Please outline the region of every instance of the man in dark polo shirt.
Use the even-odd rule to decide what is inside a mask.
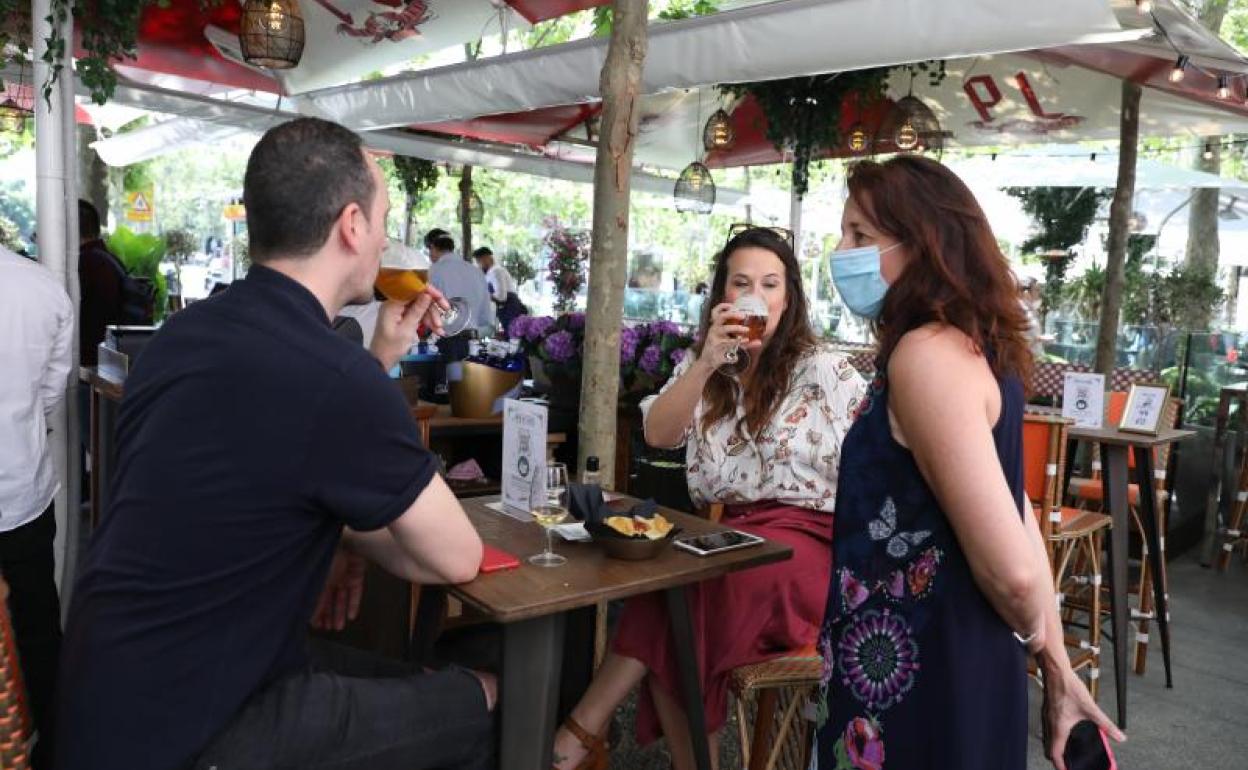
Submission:
[[[63,649],[57,766],[66,770],[293,768],[486,768],[492,764],[493,677],[460,669],[421,673],[358,654],[306,645],[308,622],[339,628],[358,606],[365,556],[405,579],[426,583],[460,583],[476,575],[483,553],[480,539],[440,477],[398,390],[384,373],[409,348],[422,321],[437,327],[428,294],[408,305],[388,303],[381,310],[370,352],[332,332],[330,321],[346,303],[369,301],[386,239],[387,187],[375,162],[365,155],[355,134],[326,120],[299,119],[269,130],[252,151],[244,181],[253,269],[227,292],[174,314],[145,349],[128,380],[118,422],[118,460],[112,501],[92,541],[72,601]]]

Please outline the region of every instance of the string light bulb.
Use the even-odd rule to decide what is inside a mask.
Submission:
[[[1169,75],[1169,81],[1172,83],[1177,83],[1183,80],[1187,68],[1190,60],[1188,55],[1180,55],[1177,59]]]
[[[1229,99],[1231,94],[1229,77],[1225,74],[1219,74],[1217,77],[1217,97],[1224,100]]]
[[[1142,15],[1146,15],[1152,13],[1152,4],[1151,0],[1135,0],[1137,11]]]

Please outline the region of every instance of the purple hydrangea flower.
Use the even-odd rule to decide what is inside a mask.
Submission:
[[[662,354],[659,345],[650,344],[643,352],[640,358],[639,363],[640,367],[647,373],[653,375],[657,375],[660,369]]]
[[[679,325],[671,321],[659,321],[654,326],[654,331],[656,334],[671,335],[681,335],[681,330]]]
[[[636,330],[630,327],[625,327],[621,330],[620,343],[620,357],[621,365],[627,365],[634,362],[637,350],[639,340],[639,336]]]
[[[676,348],[668,355],[673,365],[679,365],[686,355],[688,349],[682,348]]]
[[[530,323],[532,317],[525,315],[521,315],[512,320],[507,330],[509,337],[514,339],[518,339],[526,336]]]
[[[525,338],[531,342],[538,342],[555,323],[553,318],[543,316],[541,317],[533,317],[529,320],[525,334]]]
[[[553,362],[564,363],[572,359],[577,353],[575,341],[572,334],[566,331],[559,331],[549,336],[543,343],[543,349]]]
[[[578,330],[585,328],[585,313],[581,312],[572,312],[567,315],[567,325],[569,329]]]

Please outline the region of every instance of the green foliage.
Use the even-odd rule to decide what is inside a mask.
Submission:
[[[532,280],[537,277],[537,268],[532,259],[523,255],[515,249],[509,249],[501,258],[502,265],[518,287]]]
[[[0,180],[0,215],[16,225],[21,233],[28,235],[35,229],[35,213],[33,207],[33,190],[28,189],[24,180],[18,179]]]
[[[165,252],[165,243],[163,239],[150,233],[136,233],[122,225],[106,238],[106,244],[109,250],[119,258],[131,275],[150,279],[156,288],[155,307],[156,320],[162,318],[167,304],[168,291],[166,281],[159,268]]]
[[[1106,272],[1101,266],[1092,265],[1083,274],[1072,280],[1064,287],[1063,296],[1065,303],[1069,305],[1085,319],[1094,319],[1100,317],[1100,309],[1106,278]]]
[[[21,237],[18,226],[2,214],[0,214],[0,245],[15,252],[20,252],[24,247],[24,243]]]
[[[122,187],[125,192],[139,191],[151,188],[154,184],[152,173],[152,161],[146,161],[125,166]]]
[[[435,188],[439,180],[439,171],[435,162],[410,156],[395,155],[392,160],[395,173],[407,197],[409,207],[417,205],[424,193]]]
[[[915,75],[926,74],[933,85],[938,85],[945,78],[945,61],[931,61],[893,67],[881,67],[852,71],[720,86],[720,91],[735,98],[752,95],[761,109],[766,120],[766,136],[779,151],[791,150],[793,154],[792,173],[793,187],[799,196],[804,196],[809,189],[809,172],[811,164],[820,151],[834,148],[840,141],[840,120],[842,107],[852,95],[863,105],[884,98],[889,79],[894,70],[905,69]]]
[[[196,251],[196,241],[190,233],[181,229],[172,229],[164,232],[165,253],[177,263],[181,264],[184,259]]]
[[[1004,191],[1021,202],[1023,210],[1031,217],[1037,228],[1036,234],[1027,239],[1019,248],[1024,254],[1056,250],[1067,251],[1084,240],[1102,202],[1110,197],[1112,191],[1081,187],[1051,187],[1029,188],[1007,187]]]
[[[719,0],[668,0],[668,3],[654,2],[649,4],[650,18],[666,21],[679,20],[712,14],[719,11]],[[609,4],[594,9],[592,15],[592,34],[596,37],[610,36],[613,24],[613,9]]]
[[[1157,280],[1154,289],[1154,320],[1160,324],[1168,324],[1184,330],[1203,330],[1207,320],[1225,300],[1225,295],[1217,280],[1216,272],[1198,266],[1178,265]]]

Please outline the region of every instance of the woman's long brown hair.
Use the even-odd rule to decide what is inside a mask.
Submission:
[[[767,345],[757,355],[761,356],[744,396],[745,417],[734,428],[743,435],[757,436],[773,416],[789,387],[791,378],[801,358],[816,347],[817,340],[810,326],[807,301],[802,288],[801,272],[792,248],[786,240],[768,229],[754,228],[734,236],[716,257],[715,271],[708,299],[704,304],[698,337],[693,347],[694,355],[700,355],[710,324],[712,309],[724,301],[730,258],[735,251],[748,247],[758,247],[774,253],[783,263],[785,271],[786,307]],[[708,382],[703,394],[705,405],[701,426],[703,434],[720,421],[735,415],[737,383],[731,378],[715,374]]]
[[[982,209],[967,186],[946,167],[926,157],[898,156],[885,162],[863,161],[852,165],[847,174],[848,193],[875,227],[902,242],[912,258],[886,294],[875,330],[878,341],[877,368],[885,372],[891,355],[904,334],[933,321],[959,328],[987,358],[996,376],[1016,376],[1027,386],[1033,360],[1024,336],[1029,324],[1017,294],[1017,284]]]

